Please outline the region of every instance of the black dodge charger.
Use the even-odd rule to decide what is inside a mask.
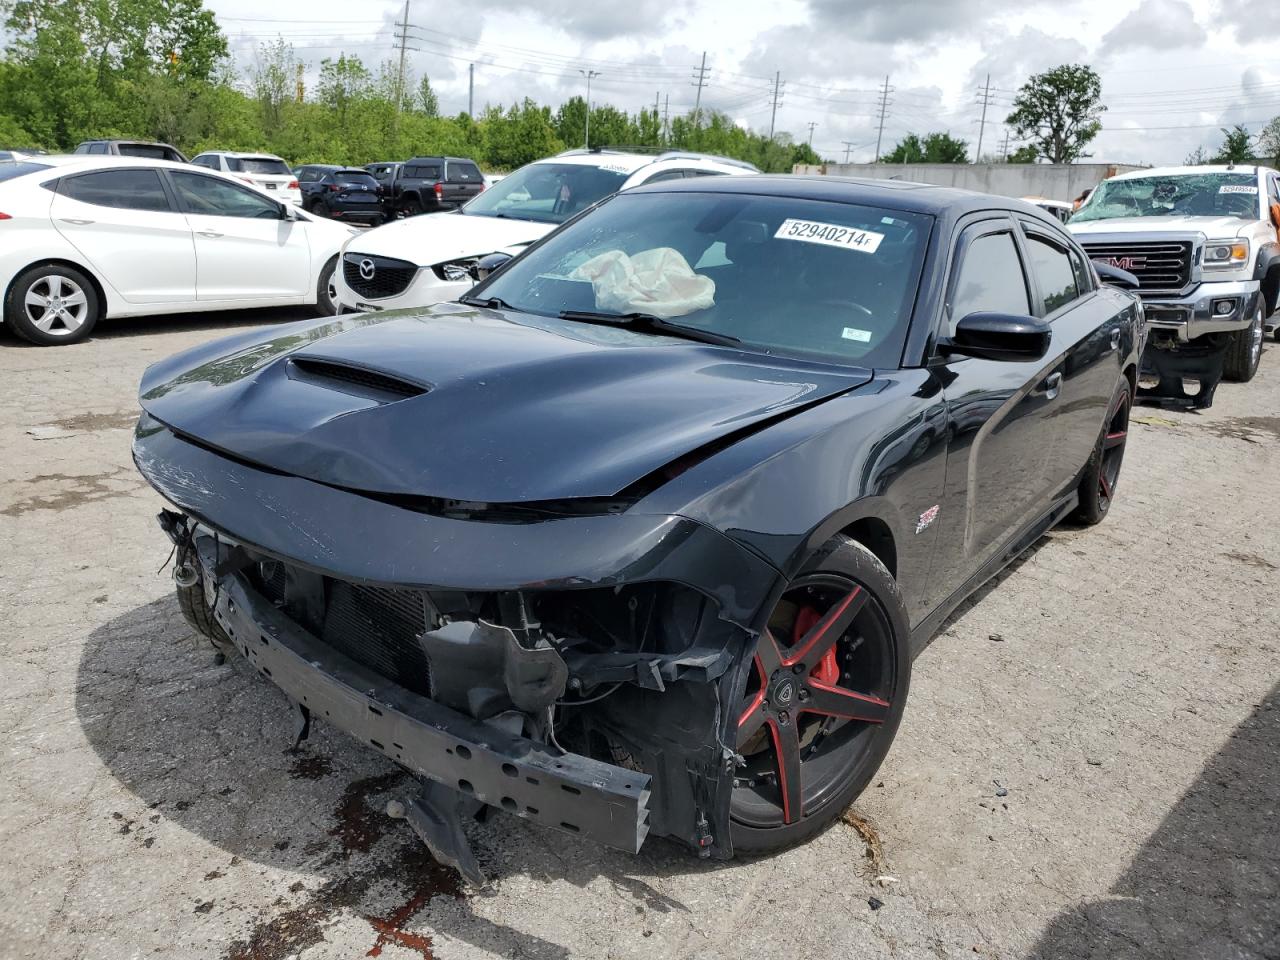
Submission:
[[[306,322],[205,344],[148,369],[133,454],[144,476],[172,505],[160,522],[176,545],[179,601],[192,624],[222,647],[235,650],[295,704],[300,738],[313,720],[332,723],[420,777],[422,793],[395,805],[439,857],[480,878],[461,823],[486,806],[633,852],[650,832],[679,839],[709,857],[777,850],[817,834],[869,783],[889,748],[906,704],[912,661],[958,603],[1059,521],[1098,523],[1114,498],[1144,332],[1141,308],[1131,293],[1100,284],[1098,271],[1057,221],[1022,202],[908,183],[790,177],[675,180],[613,196],[503,265],[488,257],[469,296],[430,308]]]

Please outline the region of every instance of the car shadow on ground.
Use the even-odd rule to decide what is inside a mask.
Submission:
[[[726,865],[701,860],[666,841],[652,840],[634,857],[539,828],[496,811],[490,820],[467,828],[490,885],[479,891],[464,890],[453,870],[437,865],[404,823],[385,816],[387,800],[410,795],[410,775],[333,729],[320,726],[300,749],[293,751],[294,716],[285,696],[236,660],[220,665],[211,646],[191,633],[172,598],[162,598],[105,622],[88,636],[77,675],[76,711],[89,743],[115,778],[137,798],[136,804],[113,811],[102,823],[103,837],[152,846],[166,820],[204,839],[221,853],[192,845],[181,854],[196,861],[173,876],[175,886],[205,878],[209,902],[197,904],[197,912],[216,916],[222,905],[246,901],[256,916],[249,930],[232,934],[223,955],[230,960],[281,960],[325,939],[325,928],[343,914],[367,919],[371,947],[395,942],[430,956],[429,940],[404,928],[422,927],[428,912],[433,930],[500,954],[552,960],[568,956],[566,947],[489,920],[472,906],[495,895],[494,882],[519,876],[522,885],[567,882],[583,888],[601,878],[641,911],[682,911],[686,908],[638,877],[717,871]],[[254,899],[227,884],[261,882],[259,865],[314,878]],[[427,910],[434,896],[446,898],[451,906]]]
[[[1261,960],[1280,957],[1280,684],[1255,709],[1237,728],[1139,851],[1106,898],[1087,902],[1052,920],[1030,957],[1036,960],[1199,958],[1218,960]]]
[[[208,312],[187,312],[143,317],[107,318],[97,325],[86,342],[149,336],[169,332],[209,331],[229,335],[254,326],[315,319],[319,314],[316,307],[312,305]],[[19,337],[7,330],[1,330],[0,347],[43,348]]]

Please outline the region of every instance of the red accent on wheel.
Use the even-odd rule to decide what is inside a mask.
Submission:
[[[824,615],[819,622],[807,632],[800,647],[794,648],[782,658],[781,666],[791,666],[805,661],[821,643],[832,644],[841,636],[852,620],[859,607],[853,607],[853,601],[862,594],[861,587],[855,586],[853,590]]]

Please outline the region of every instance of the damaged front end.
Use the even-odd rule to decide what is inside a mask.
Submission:
[[[135,458],[142,472],[181,512],[163,512],[161,523],[178,547],[181,575],[202,594],[227,644],[296,703],[303,737],[313,719],[332,723],[425,780],[423,796],[397,808],[440,858],[479,883],[481,875],[460,828],[463,816],[485,805],[629,852],[636,852],[650,832],[682,840],[704,856],[731,857],[729,809],[735,766],[732,708],[740,697],[755,641],[754,607],[771,593],[777,571],[720,534],[682,517],[580,517],[528,523],[496,523],[428,515],[231,460],[176,436],[152,421],[135,440]],[[417,562],[357,550],[394,527],[400,544],[421,544]],[[297,540],[286,549],[288,530],[325,530],[345,543]],[[238,532],[262,531],[253,543]]]

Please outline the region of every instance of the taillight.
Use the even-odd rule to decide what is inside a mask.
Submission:
[[[12,216],[6,213],[0,212],[0,221],[13,219]]]
[[[296,180],[291,180],[288,184],[286,189],[294,190],[299,189],[299,182]]]
[[[438,198],[443,198],[443,187],[442,183],[438,182],[434,186],[434,192]]]
[[[254,181],[250,178],[244,177],[240,177],[239,179],[248,184],[253,185]]]
[[[341,190],[342,186],[336,183],[332,183],[328,185],[328,190],[331,192],[337,192]]]

